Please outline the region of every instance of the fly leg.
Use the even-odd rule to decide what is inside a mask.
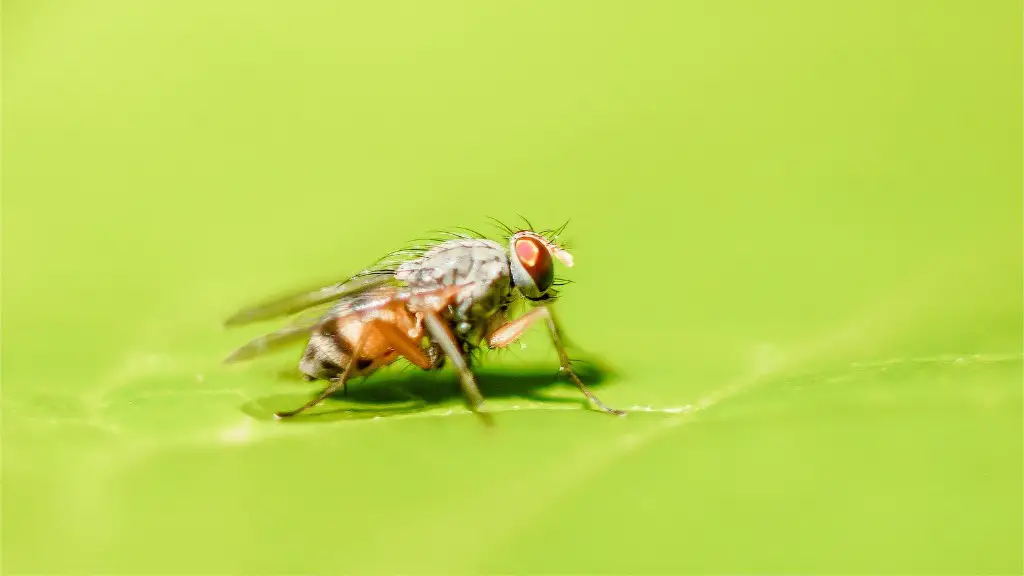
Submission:
[[[424,370],[430,370],[433,366],[433,361],[417,342],[391,323],[379,322],[374,322],[373,327],[385,340],[390,347],[418,367]]]
[[[488,425],[493,424],[490,415],[479,410],[483,402],[483,398],[454,336],[438,315],[433,312],[425,312],[424,317],[425,326],[433,341],[437,343],[446,356],[451,360],[459,375],[461,386],[472,411],[478,414]]]
[[[293,416],[317,404],[340,389],[345,389],[354,366],[358,360],[369,334],[374,333],[380,335],[391,348],[417,366],[425,370],[430,369],[432,364],[425,351],[420,348],[417,343],[392,324],[377,320],[371,320],[365,323],[356,344],[353,348],[349,361],[340,377],[330,385],[316,398],[298,409],[286,412],[280,412],[275,415],[279,418],[283,418]]]
[[[308,402],[304,405],[294,410],[274,413],[276,418],[281,419],[294,416],[318,404],[332,394],[345,387],[348,380],[370,332],[367,325],[361,332],[346,366],[339,378],[328,386],[314,399]]]
[[[547,327],[557,351],[560,363],[560,372],[564,372],[586,397],[603,411],[615,415],[624,415],[624,411],[608,407],[595,395],[590,391],[572,369],[571,362],[562,342],[557,324],[551,311],[547,306],[538,306],[514,320],[494,330],[486,339],[490,348],[503,348],[514,342],[530,327],[538,320],[545,320]]]

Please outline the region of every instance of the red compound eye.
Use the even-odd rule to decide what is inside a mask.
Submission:
[[[536,265],[542,251],[537,241],[531,238],[519,239],[516,243],[516,250],[517,256],[522,264],[527,268],[531,268]]]
[[[534,282],[538,291],[542,293],[549,288],[553,280],[553,268],[551,256],[547,248],[539,240],[529,237],[522,237],[515,242],[515,256]]]

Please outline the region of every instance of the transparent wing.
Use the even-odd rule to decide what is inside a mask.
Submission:
[[[302,341],[326,323],[350,314],[358,314],[387,305],[397,299],[407,297],[400,289],[393,287],[385,288],[379,287],[372,290],[367,288],[357,293],[349,293],[336,297],[334,301],[322,302],[302,311],[293,318],[288,325],[276,331],[255,338],[231,353],[223,362],[234,363],[252,359]]]
[[[288,326],[299,326],[314,322],[324,317],[338,307],[343,300],[344,296],[342,299],[317,304],[309,308],[298,313],[288,320]]]
[[[256,338],[233,351],[229,356],[225,358],[224,363],[232,363],[244,361],[304,340],[322,323],[318,321],[302,325],[290,326],[274,332]]]
[[[391,274],[367,274],[336,284],[296,294],[292,294],[272,299],[256,305],[240,310],[225,321],[225,326],[236,326],[290,315],[313,307],[380,287],[396,281]]]
[[[304,311],[292,320],[291,324],[274,332],[257,337],[235,350],[225,358],[224,363],[233,363],[249,360],[303,340],[315,331],[329,322],[353,314],[361,314],[392,305],[408,306],[410,302],[415,309],[422,307],[438,309],[446,305],[455,294],[461,289],[462,285],[423,290],[413,290],[406,288],[386,288],[351,296],[333,304],[321,304],[315,308]]]
[[[393,277],[399,266],[405,262],[419,258],[436,246],[452,239],[469,239],[480,236],[477,232],[474,236],[453,232],[437,232],[441,237],[415,240],[406,247],[388,253],[373,265],[348,280],[324,287],[280,297],[240,310],[224,322],[226,326],[237,326],[295,314],[314,307],[368,291],[386,285],[403,285]]]

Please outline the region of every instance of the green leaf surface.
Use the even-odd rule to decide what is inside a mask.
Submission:
[[[1021,40],[1019,3],[1001,0],[526,2],[276,2],[172,0],[8,0],[3,7],[3,140],[2,569],[4,573],[1020,573],[1022,553],[1022,367]],[[291,290],[336,282],[433,229],[487,226],[488,215],[512,222],[520,212],[542,228],[573,220],[565,232],[576,262],[557,307],[584,379],[606,403],[630,411],[619,419],[589,409],[576,388],[556,376],[557,360],[542,328],[480,366],[480,383],[497,426],[487,430],[466,409],[451,371],[427,374],[397,365],[330,399],[307,418],[275,422],[271,412],[296,407],[320,389],[296,375],[299,348],[236,366],[220,363],[233,348],[279,323],[225,328],[222,322],[240,307]]]

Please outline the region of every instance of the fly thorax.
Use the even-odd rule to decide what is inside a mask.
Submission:
[[[396,272],[396,278],[418,289],[434,289],[460,285],[459,292],[452,301],[447,314],[454,330],[464,339],[473,340],[472,334],[481,334],[485,331],[491,317],[498,311],[510,292],[510,272],[508,256],[501,244],[485,239],[458,239],[444,242],[436,246],[419,258],[402,264]]]
[[[456,298],[456,305],[453,316],[458,321],[469,322],[475,324],[479,322],[488,320],[501,306],[509,289],[510,284],[508,277],[498,277],[487,283],[469,284],[462,289]]]

